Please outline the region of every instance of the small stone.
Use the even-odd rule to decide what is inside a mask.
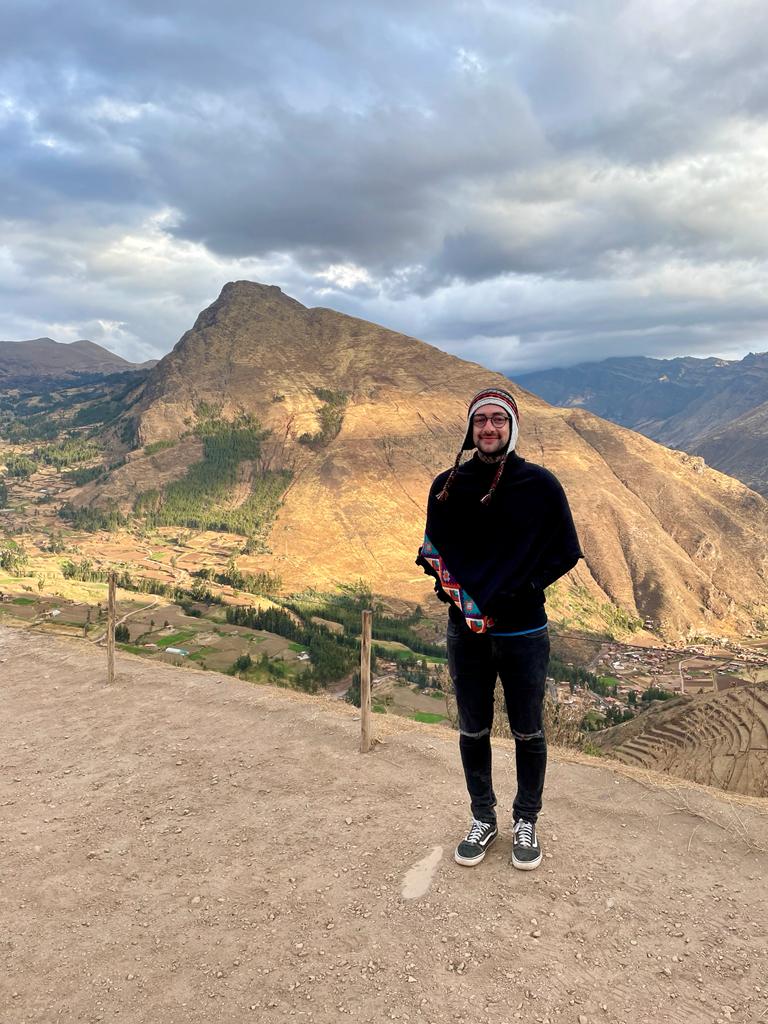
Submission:
[[[534,938],[540,938],[541,934],[541,930],[537,929],[531,932],[531,936]]]
[[[670,968],[664,966],[663,970],[663,974],[668,977],[672,977],[671,976],[672,973]]]
[[[201,901],[201,896],[197,895],[192,898],[191,903],[194,907],[200,905]]]
[[[348,826],[352,824],[353,823],[353,819],[350,817],[346,817],[345,820],[345,822]]]

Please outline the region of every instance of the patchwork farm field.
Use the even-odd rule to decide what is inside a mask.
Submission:
[[[275,634],[227,624],[222,609],[210,616],[189,616],[178,606],[161,599],[137,601],[135,596],[119,591],[116,607],[116,623],[128,629],[128,639],[117,644],[120,648],[149,659],[179,665],[187,663],[221,672],[229,671],[238,659],[249,655],[254,665],[240,674],[255,681],[268,681],[269,673],[255,664],[265,656],[271,662],[279,661],[284,664],[288,681],[306,670],[308,662],[300,657],[303,648]],[[0,623],[26,627],[36,632],[80,637],[94,645],[104,638],[106,593],[96,606],[48,595],[11,597],[0,605]]]

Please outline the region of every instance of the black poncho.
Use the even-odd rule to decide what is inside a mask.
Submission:
[[[527,461],[513,452],[509,455],[496,491],[488,505],[481,504],[481,498],[487,493],[498,465],[481,462],[477,455],[460,467],[445,501],[436,500],[449,474],[441,473],[431,485],[427,511],[426,534],[438,550],[448,569],[485,615],[495,618],[494,632],[525,630],[546,623],[544,588],[565,574],[583,557],[565,492],[556,477],[544,468]],[[429,575],[436,575],[419,551],[417,562]]]

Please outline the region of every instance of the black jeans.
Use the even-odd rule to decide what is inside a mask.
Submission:
[[[468,628],[449,621],[447,635],[448,665],[458,705],[461,756],[473,817],[496,824],[496,799],[492,782],[492,763],[490,733],[494,711],[494,693],[497,676],[501,679],[510,726],[516,743],[517,792],[513,806],[513,819],[523,818],[535,822],[541,809],[547,757],[546,741],[543,729],[543,704],[550,649],[549,635],[546,626],[535,633],[522,636],[495,636],[474,633]]]

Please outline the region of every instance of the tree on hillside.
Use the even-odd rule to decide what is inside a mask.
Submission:
[[[646,702],[657,700],[668,700],[674,697],[673,693],[656,686],[651,686],[642,693],[641,697],[641,701]]]
[[[28,557],[23,547],[8,537],[0,551],[0,567],[10,575],[16,577],[20,577],[26,575],[28,564]]]
[[[228,670],[228,674],[237,675],[242,672],[245,672],[252,667],[253,662],[250,654],[246,653],[239,656],[233,663]]]
[[[360,684],[361,680],[359,671],[355,671],[352,676],[351,684],[345,694],[345,700],[349,703],[359,708],[361,705],[361,699]]]

